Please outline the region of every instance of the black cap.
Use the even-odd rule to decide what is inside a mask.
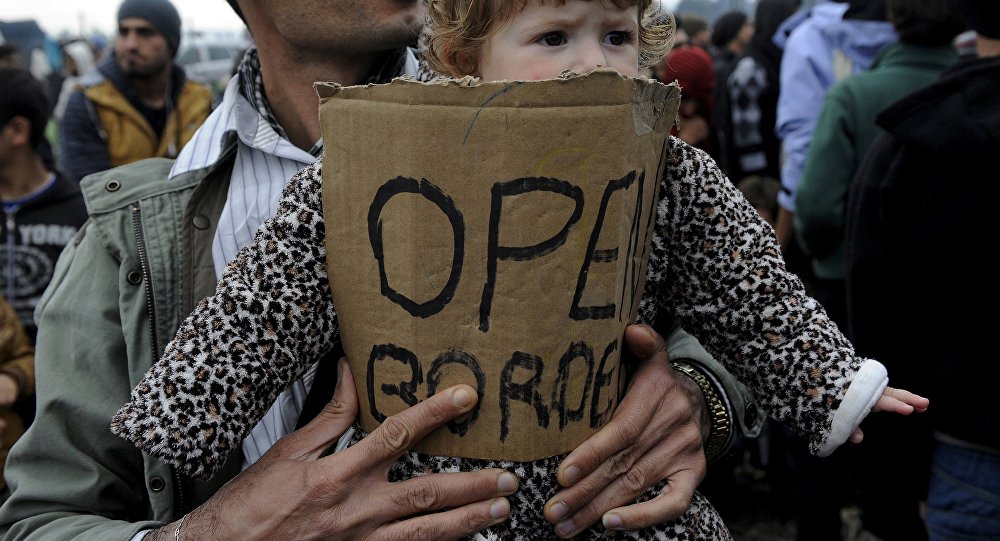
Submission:
[[[118,21],[128,18],[139,18],[147,21],[163,35],[171,48],[176,54],[181,38],[181,19],[175,7],[167,0],[125,0],[121,5],[118,12]]]

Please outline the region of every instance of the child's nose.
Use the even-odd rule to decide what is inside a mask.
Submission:
[[[588,43],[581,46],[576,59],[576,65],[573,70],[578,73],[586,73],[600,66],[608,66],[609,62],[604,48],[600,42]]]

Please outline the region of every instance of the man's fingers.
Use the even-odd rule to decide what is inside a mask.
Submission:
[[[410,516],[466,505],[472,502],[479,502],[499,497],[508,496],[516,492],[519,484],[516,475],[503,470],[492,469],[473,472],[432,474],[382,486],[373,495],[374,500],[380,502],[379,516],[401,519]]]
[[[695,488],[701,479],[701,475],[690,472],[680,472],[671,476],[667,484],[658,496],[648,501],[614,509],[604,514],[602,518],[602,522],[605,528],[613,530],[634,530],[648,527],[675,519],[687,511],[691,504]]]
[[[352,448],[352,452],[359,453],[365,458],[359,461],[357,465],[365,469],[392,462],[435,429],[450,421],[467,413],[475,406],[478,396],[472,387],[463,384],[451,387],[431,397],[388,418],[377,428]]]
[[[557,480],[562,487],[571,487],[597,470],[612,457],[626,449],[636,436],[640,428],[638,424],[629,422],[622,422],[616,423],[612,421],[578,447],[563,460],[557,472]],[[628,435],[632,435],[633,439],[628,439]],[[608,472],[607,476],[614,475]]]
[[[561,492],[551,499],[545,511],[546,518],[556,524],[556,533],[564,537],[569,537],[600,520],[605,511],[635,500],[649,487],[666,478],[671,480],[667,487],[668,497],[659,504],[661,515],[672,512],[678,505],[684,508],[673,516],[679,515],[687,507],[695,489],[704,476],[705,468],[700,447],[689,453],[668,444],[658,447],[643,455],[641,459],[612,479],[596,479],[596,474],[585,480],[576,487]],[[672,469],[665,473],[664,464],[670,464]]]
[[[332,445],[336,443],[352,424],[358,413],[358,401],[353,379],[347,360],[342,357],[338,363],[338,377],[337,386],[331,400],[313,420],[300,429],[280,440],[275,446],[284,458],[317,459]]]
[[[509,502],[504,498],[495,498],[486,501],[478,502],[439,513],[420,516],[382,526],[369,537],[373,541],[422,541],[453,540],[465,538],[490,526],[506,520],[510,512]]]

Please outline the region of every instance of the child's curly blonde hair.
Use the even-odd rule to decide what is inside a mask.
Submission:
[[[455,77],[469,75],[476,72],[480,49],[490,36],[525,7],[530,0],[429,0],[428,21],[421,36],[422,52],[425,59],[432,68],[440,73]],[[609,3],[621,8],[637,5],[641,14],[639,28],[639,68],[645,68],[657,63],[671,48],[674,36],[675,23],[671,13],[660,10],[651,0],[589,0]],[[556,2],[560,6],[566,0],[540,0]]]

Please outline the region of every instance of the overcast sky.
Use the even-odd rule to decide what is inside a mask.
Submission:
[[[35,19],[45,31],[55,37],[59,37],[61,33],[68,32],[75,36],[97,29],[110,36],[116,29],[116,11],[122,0],[0,0],[0,20],[5,21],[28,19]],[[185,31],[191,30],[212,31],[240,31],[243,27],[242,22],[224,0],[171,0],[180,13]],[[664,4],[671,9],[680,0],[663,0]]]
[[[97,29],[110,36],[116,29],[116,11],[122,0],[0,0],[0,20],[9,21],[28,19],[35,19],[44,30],[55,37],[66,31],[74,35],[80,35],[81,28],[86,31]],[[238,31],[243,28],[242,22],[224,0],[171,0],[180,13],[184,30],[225,31]]]

